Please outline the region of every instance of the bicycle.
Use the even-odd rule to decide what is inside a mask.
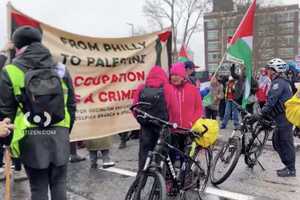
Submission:
[[[212,152],[210,148],[204,148],[197,146],[193,140],[190,146],[188,146],[188,154],[181,151],[167,142],[168,138],[171,134],[169,129],[171,128],[184,131],[192,138],[190,139],[201,137],[208,129],[199,134],[199,133],[190,132],[191,130],[178,127],[176,123],[171,123],[151,115],[137,108],[138,105],[145,104],[140,102],[130,108],[136,113],[140,115],[138,117],[142,117],[161,127],[159,138],[153,151],[149,152],[143,169],[138,174],[135,180],[130,187],[128,191],[125,200],[164,200],[167,198],[166,191],[166,175],[170,176],[168,180],[172,182],[174,191],[176,192],[176,196],[179,194],[180,199],[186,199],[186,192],[196,190],[199,198],[205,189],[209,179],[212,156]],[[176,171],[172,162],[169,152],[171,150],[175,151],[179,154],[183,161],[179,171]]]
[[[244,154],[244,161],[246,165],[250,168],[252,168],[258,163],[263,170],[265,170],[263,166],[258,159],[261,154],[269,136],[270,131],[274,128],[273,121],[263,118],[259,120],[253,120],[250,113],[245,110],[239,105],[233,101],[242,115],[242,121],[241,125],[239,129],[233,131],[228,141],[223,144],[221,148],[216,154],[212,165],[211,178],[211,182],[215,185],[221,184],[231,175],[237,164],[241,154]]]
[[[295,126],[293,126],[293,133],[294,137],[296,137],[300,138],[300,128],[299,128]]]

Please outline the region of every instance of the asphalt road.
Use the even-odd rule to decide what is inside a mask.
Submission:
[[[296,200],[300,199],[300,176],[293,178],[280,178],[276,176],[276,169],[282,168],[278,155],[272,149],[269,142],[267,147],[264,151],[260,160],[267,171],[263,171],[258,165],[252,170],[247,168],[242,158],[230,178],[217,188],[210,185],[207,189],[206,194],[203,198],[203,200],[267,200]],[[118,200],[124,199],[126,193],[131,183],[133,182],[135,173],[137,169],[137,162],[138,140],[129,140],[127,149],[121,150],[118,149],[118,137],[115,137],[112,152],[112,159],[116,162],[116,166],[107,170],[99,169],[90,169],[90,164],[88,158],[88,152],[82,148],[79,152],[80,154],[87,157],[86,161],[69,165],[68,180],[68,199],[73,200]],[[14,183],[13,192],[13,200],[18,200],[29,199],[29,188],[27,180],[18,180]],[[229,129],[220,133],[223,139],[231,134]],[[3,197],[4,191],[4,184],[2,180],[0,184],[0,197]],[[297,168],[299,173],[300,165],[300,150],[297,153]],[[101,160],[98,161],[100,168],[102,164]]]

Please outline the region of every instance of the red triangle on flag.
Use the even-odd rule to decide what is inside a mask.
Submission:
[[[188,54],[186,48],[185,49],[184,45],[182,45],[179,53],[179,57],[184,57],[188,58]]]
[[[16,23],[17,26],[21,26],[26,25],[31,26],[35,28],[38,28],[39,26],[39,22],[36,21],[23,15],[16,13],[13,12],[12,14],[11,12],[12,18]]]
[[[239,38],[249,36],[253,36],[253,25],[255,17],[256,4],[256,0],[254,0],[248,9],[242,20],[239,25],[235,32],[230,41],[229,40],[230,45],[234,44]]]

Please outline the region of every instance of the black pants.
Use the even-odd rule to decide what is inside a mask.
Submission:
[[[279,155],[282,162],[285,166],[291,170],[295,170],[295,153],[294,140],[292,130],[292,126],[290,125],[286,125],[288,126],[278,127],[276,128],[273,133],[273,137],[272,140],[274,149],[276,150]]]
[[[139,161],[138,163],[139,167],[139,171],[143,169],[145,164],[146,159],[148,154],[148,152],[153,150],[156,144],[159,137],[160,129],[161,128],[148,126],[147,127],[143,126],[142,125],[141,130],[139,150]]]
[[[205,111],[206,118],[211,119],[216,119],[218,112],[219,111],[211,109],[207,107],[206,106]]]
[[[66,192],[66,187],[67,181],[66,183],[67,171],[67,165],[62,166],[58,167],[51,165],[46,169],[34,169],[27,166],[24,166],[26,172],[29,179],[31,192],[31,200],[48,200],[48,187],[50,188],[51,198],[51,200],[65,200],[67,199]]]
[[[77,142],[71,142],[70,145],[70,154],[73,155],[77,155]]]
[[[219,115],[221,122],[223,120],[225,113],[226,104],[225,99],[223,99],[220,101],[219,108]]]
[[[175,147],[181,151],[184,152],[186,146],[188,142],[187,138],[188,139],[187,135],[175,133],[176,134],[172,133],[171,136],[171,145]],[[174,163],[175,159],[176,160],[178,159],[175,157],[179,157],[178,151],[177,153],[175,150],[170,150],[169,154],[172,161]],[[182,161],[182,157],[180,157],[181,162]]]
[[[265,102],[259,102],[260,108],[264,108],[263,107],[265,104]]]
[[[125,133],[121,133],[119,134],[121,141],[122,142],[126,142],[128,139],[128,132],[123,132]]]

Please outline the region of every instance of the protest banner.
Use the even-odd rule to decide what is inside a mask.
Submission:
[[[167,70],[171,60],[171,33],[169,29],[158,32],[140,36],[123,38],[99,38],[91,37],[70,33],[53,27],[37,20],[11,7],[11,32],[21,25],[30,25],[41,30],[43,36],[42,43],[49,48],[55,60],[66,65],[73,79],[73,85],[75,89],[77,105],[76,122],[71,135],[71,140],[75,141],[93,139],[99,138],[127,131],[138,129],[139,127],[129,109],[132,103],[132,97],[138,84],[143,83],[148,73],[153,65],[159,65]]]

